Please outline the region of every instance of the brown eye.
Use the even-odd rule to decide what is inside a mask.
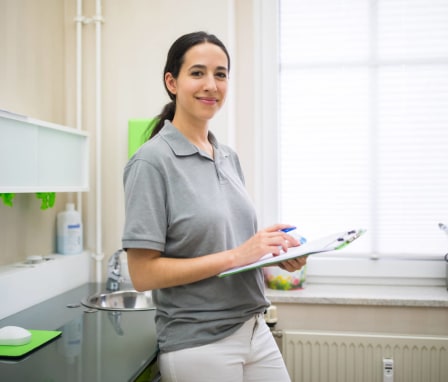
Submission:
[[[216,74],[216,78],[217,77],[221,79],[226,79],[227,77],[227,73],[223,72],[219,72]]]

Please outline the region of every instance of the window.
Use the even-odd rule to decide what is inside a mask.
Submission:
[[[294,222],[305,236],[316,237],[339,230],[363,227],[368,229],[368,234],[337,255],[341,256],[413,259],[441,259],[448,250],[448,239],[438,228],[439,221],[448,224],[448,1],[441,0],[279,0],[279,7],[279,151],[279,172],[278,192],[280,221]]]

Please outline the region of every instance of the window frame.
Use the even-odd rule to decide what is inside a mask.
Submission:
[[[254,139],[255,145],[255,202],[259,215],[260,228],[278,220],[279,202],[279,191],[277,187],[279,176],[278,168],[279,164],[278,130],[272,126],[279,127],[278,119],[279,111],[279,69],[279,0],[258,2],[254,3],[255,51],[254,96],[254,122],[257,127]],[[366,258],[357,258],[346,256],[334,257],[322,255],[312,256],[308,259],[307,272],[307,282],[312,283],[391,285],[445,286],[448,264],[442,259],[379,258],[373,254]]]

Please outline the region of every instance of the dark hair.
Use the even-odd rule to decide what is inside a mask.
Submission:
[[[158,121],[155,125],[150,124],[149,128],[154,127],[150,133],[148,133],[149,139],[156,135],[163,127],[165,120],[173,120],[176,106],[176,97],[167,89],[165,81],[165,73],[171,73],[174,78],[178,77],[181,68],[184,62],[184,58],[187,51],[194,46],[199,44],[208,42],[217,45],[223,50],[227,57],[228,63],[228,70],[230,70],[230,56],[225,46],[215,35],[200,31],[183,35],[176,40],[169,49],[163,75],[163,82],[171,102],[165,105],[161,112],[157,117]]]

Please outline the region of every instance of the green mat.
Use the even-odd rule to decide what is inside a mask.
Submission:
[[[38,348],[42,346],[48,342],[61,335],[61,331],[34,330],[33,330],[28,330],[32,333],[31,340],[28,344],[15,346],[16,345],[0,345],[0,357],[21,357]]]
[[[143,143],[147,141],[154,127],[158,120],[158,118],[153,118],[151,119],[132,119],[128,121],[128,158],[130,158],[138,149]]]

